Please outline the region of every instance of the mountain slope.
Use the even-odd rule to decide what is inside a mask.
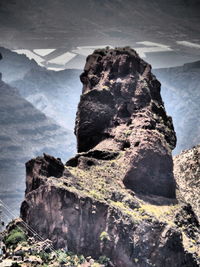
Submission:
[[[174,152],[179,153],[183,150],[191,148],[191,147],[200,143],[200,119],[198,114],[200,114],[200,61],[186,64],[178,67],[163,69],[155,69],[154,72],[159,80],[161,81],[162,87],[161,91],[168,113],[172,116],[177,136],[177,146]]]
[[[73,130],[77,105],[81,91],[81,84],[79,79],[80,71],[78,70],[68,70],[57,72],[51,71],[41,67],[33,60],[29,60],[26,56],[17,54],[5,48],[0,48],[3,58],[0,64],[0,72],[2,72],[4,81],[17,89],[20,95],[34,105],[38,109],[44,113],[49,117],[53,118],[56,122],[66,128]]]
[[[19,209],[19,205],[24,193],[24,179],[25,175],[24,170],[24,164],[30,157],[38,155],[44,152],[49,153],[53,153],[58,157],[65,159],[74,153],[75,142],[73,133],[61,127],[53,120],[45,116],[41,111],[37,110],[34,106],[19,95],[18,91],[0,80],[0,125],[1,129],[0,140],[0,192],[1,198],[7,199],[7,201],[13,209],[17,207],[17,213]]]
[[[184,203],[189,203],[196,214],[199,221],[200,223],[200,201],[199,197],[200,193],[200,145],[199,145],[191,149],[183,151],[181,154],[174,157],[174,174],[176,178],[176,181],[178,185],[178,198]]]

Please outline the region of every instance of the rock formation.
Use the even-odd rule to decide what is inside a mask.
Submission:
[[[63,248],[85,256],[91,255],[96,258],[103,254],[111,259],[111,266],[128,267],[136,266],[140,267],[161,266],[187,267],[198,266],[195,243],[198,241],[196,220],[193,224],[193,242],[189,233],[190,226],[181,229],[184,213],[193,216],[192,209],[176,202],[175,197],[175,184],[172,171],[173,166],[171,151],[175,146],[176,140],[171,118],[167,117],[160,94],[160,84],[152,74],[150,66],[138,57],[134,50],[126,49],[114,49],[98,50],[88,57],[84,71],[80,78],[83,83],[83,92],[78,109],[75,129],[79,153],[64,165],[60,160],[47,155],[33,159],[26,164],[27,176],[27,188],[24,202],[21,207],[21,217],[44,238],[50,239],[56,248]]]
[[[178,187],[178,193],[177,197],[181,202],[185,203],[189,203],[192,207],[193,210],[196,214],[200,223],[200,198],[199,200],[200,192],[200,145],[197,146],[192,148],[193,149],[183,151],[180,155],[174,157],[174,173]]]
[[[98,50],[88,57],[84,71],[80,78],[83,83],[83,92],[78,109],[75,132],[77,137],[78,152],[88,151],[90,149],[104,150],[125,151],[126,166],[127,170],[124,178],[124,182],[127,187],[139,193],[146,193],[165,196],[166,197],[175,197],[175,185],[173,177],[173,166],[171,154],[171,149],[175,148],[176,139],[171,118],[167,117],[160,94],[160,84],[151,72],[151,66],[138,57],[135,51],[128,49],[115,50],[111,49],[109,50]]]

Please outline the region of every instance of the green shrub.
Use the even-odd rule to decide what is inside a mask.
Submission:
[[[58,254],[58,262],[61,264],[63,264],[67,262],[67,254],[65,252],[61,251],[59,251]]]
[[[50,257],[51,255],[48,253],[44,252],[40,252],[39,255],[43,262],[47,263],[48,261],[49,263]]]
[[[82,255],[80,255],[79,258],[79,264],[85,263],[85,261],[86,261],[84,256]]]
[[[86,261],[83,255],[77,256],[79,255],[74,254],[71,252],[70,251],[66,252],[65,252],[61,250],[60,249],[57,253],[57,259],[60,264],[70,264],[70,266],[78,266],[80,264],[84,263]]]
[[[109,264],[110,260],[110,258],[109,258],[104,255],[103,255],[99,257],[98,261],[100,264],[104,264],[106,266]]]
[[[12,246],[15,247],[18,245],[16,244],[23,242],[27,240],[27,238],[24,232],[21,232],[23,231],[17,228],[13,229],[8,235],[8,236],[5,237],[5,245],[8,247]]]
[[[100,235],[99,239],[100,237],[100,241],[110,241],[110,238],[109,234],[105,231],[103,231]]]

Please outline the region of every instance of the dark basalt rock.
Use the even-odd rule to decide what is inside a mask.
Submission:
[[[41,176],[47,177],[47,178],[52,176],[58,178],[62,176],[63,174],[64,169],[64,165],[63,164],[59,158],[57,159],[49,155],[45,154],[44,153],[44,157],[38,157],[27,162],[26,165],[26,173],[27,177],[26,182],[26,193],[27,193],[38,188],[44,181],[39,178]]]
[[[127,49],[112,49],[98,50],[88,57],[84,72],[81,76],[83,84],[83,91],[77,113],[75,132],[76,133],[79,153],[64,166],[60,160],[47,155],[32,160],[27,163],[27,187],[25,199],[21,207],[21,217],[43,237],[51,240],[56,248],[63,248],[85,256],[97,257],[104,255],[111,259],[112,265],[116,267],[149,267],[153,266],[198,267],[196,249],[190,239],[195,236],[187,233],[197,233],[195,221],[191,219],[192,211],[185,210],[190,217],[187,224],[183,219],[185,212],[177,203],[175,197],[175,183],[173,175],[173,164],[171,152],[175,145],[176,139],[171,118],[167,116],[164,107],[160,94],[160,84],[151,73],[151,67],[137,56],[135,50]],[[186,224],[189,229],[186,233]]]
[[[173,198],[175,197],[175,183],[173,175],[173,165],[171,151],[176,145],[176,138],[171,117],[167,117],[160,93],[160,84],[151,72],[151,66],[142,60],[134,50],[128,48],[124,49],[117,49],[97,50],[87,58],[87,62],[81,78],[83,85],[83,93],[78,108],[75,131],[77,138],[77,144],[79,152],[87,151],[91,149],[113,149],[117,151],[126,150],[124,159],[126,159],[127,171],[123,180],[126,187],[131,189],[140,194],[153,194]]]
[[[88,158],[88,166],[94,165],[96,164],[92,164],[92,158],[94,163],[94,159],[103,160],[111,160],[116,159],[116,157],[120,154],[117,152],[108,151],[98,150],[91,150],[91,151],[84,153],[80,153],[78,154],[74,157],[70,159],[66,162],[66,166],[68,166],[77,167],[79,162],[80,157],[84,158],[82,157]],[[91,161],[91,165],[90,163]]]

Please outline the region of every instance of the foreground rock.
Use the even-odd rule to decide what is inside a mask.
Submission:
[[[76,133],[79,153],[64,165],[60,160],[47,155],[33,159],[27,163],[26,197],[21,207],[21,217],[45,239],[50,239],[55,247],[94,257],[105,256],[112,260],[107,266],[128,267],[169,266],[182,267],[198,266],[197,260],[198,224],[195,220],[192,226],[182,227],[183,218],[185,213],[194,217],[192,209],[183,204],[179,205],[175,198],[175,184],[173,174],[173,164],[170,150],[175,147],[176,139],[171,119],[166,115],[160,93],[160,84],[151,73],[149,65],[140,59],[134,50],[126,49],[104,50],[95,51],[93,55],[88,57],[84,72],[81,77],[84,86],[77,114],[76,125]]]
[[[197,216],[199,221],[200,221],[200,202],[199,198],[200,194],[200,144],[192,149],[184,151],[179,155],[175,157],[174,158],[174,172],[179,190],[178,191],[178,197],[181,202],[185,203],[189,203],[192,207]]]

